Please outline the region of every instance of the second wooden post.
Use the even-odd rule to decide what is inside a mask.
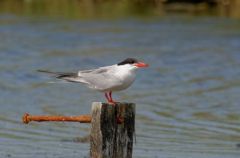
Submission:
[[[118,103],[114,106],[105,103],[97,102],[92,103],[92,113],[91,111],[92,118],[91,123],[90,146],[90,157],[93,158],[132,158],[133,141],[133,137],[135,130],[135,104],[131,103]],[[121,122],[120,124],[116,122]]]

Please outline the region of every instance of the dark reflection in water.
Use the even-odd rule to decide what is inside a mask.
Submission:
[[[89,144],[62,140],[76,140],[89,134],[89,125],[70,123],[32,123],[24,126],[21,122],[21,116],[26,112],[33,114],[53,114],[76,115],[89,113],[91,102],[104,100],[102,94],[91,91],[81,85],[61,83],[52,83],[52,80],[36,72],[39,68],[60,71],[71,71],[113,64],[127,57],[136,57],[145,61],[152,66],[138,73],[139,76],[134,85],[127,91],[116,93],[114,97],[124,101],[135,102],[137,106],[136,125],[137,143],[134,147],[134,157],[144,158],[161,157],[167,158],[172,157],[184,158],[188,157],[201,158],[239,158],[240,128],[240,108],[239,104],[240,84],[240,38],[239,21],[220,18],[181,16],[168,16],[160,18],[145,19],[91,20],[59,20],[43,17],[38,19],[29,17],[15,16],[11,14],[0,15],[0,107],[0,157],[16,157],[20,158],[41,157],[83,157],[89,154]]]

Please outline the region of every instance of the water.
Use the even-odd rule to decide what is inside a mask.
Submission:
[[[52,79],[35,71],[39,69],[47,69],[57,71],[75,71],[79,69],[86,69],[113,64],[128,57],[136,57],[150,64],[150,68],[139,71],[137,80],[131,88],[125,91],[114,94],[114,99],[122,101],[133,102],[137,103],[136,114],[136,126],[137,142],[134,146],[133,157],[142,158],[238,158],[240,151],[238,145],[240,141],[240,40],[240,21],[214,17],[169,16],[148,19],[135,18],[112,20],[86,20],[15,16],[10,14],[0,14],[0,84],[0,157],[6,157],[29,158],[33,157],[40,158],[44,157],[57,158],[70,157],[68,158],[88,157],[89,151],[89,143],[81,143],[73,141],[79,137],[86,137],[89,132],[89,125],[74,123],[31,123],[27,125],[22,124],[21,117],[26,111],[31,114],[72,115],[86,114],[90,112],[91,102],[104,100],[104,96],[81,85],[61,83],[51,83]]]

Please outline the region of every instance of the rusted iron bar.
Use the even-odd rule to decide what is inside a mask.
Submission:
[[[92,119],[90,115],[71,116],[54,116],[42,115],[36,116],[38,115],[31,115],[27,113],[25,113],[22,118],[23,123],[27,124],[32,121],[42,122],[45,121],[61,121],[74,122],[87,123],[91,123],[91,119]]]
[[[27,124],[32,121],[41,122],[53,121],[60,122],[74,122],[87,123],[91,123],[92,117],[89,115],[70,116],[57,116],[41,115],[31,115],[27,113],[25,113],[22,118],[23,123]],[[120,117],[117,117],[116,120],[117,120],[117,124],[121,124],[123,121],[124,120]]]

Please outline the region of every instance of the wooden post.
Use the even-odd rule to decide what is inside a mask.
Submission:
[[[92,105],[92,113],[91,111],[92,119],[91,123],[90,146],[90,157],[93,158],[132,158],[133,140],[133,135],[135,131],[135,103],[118,103],[114,106],[106,103],[94,102]],[[119,119],[123,120],[121,124],[116,124]]]

